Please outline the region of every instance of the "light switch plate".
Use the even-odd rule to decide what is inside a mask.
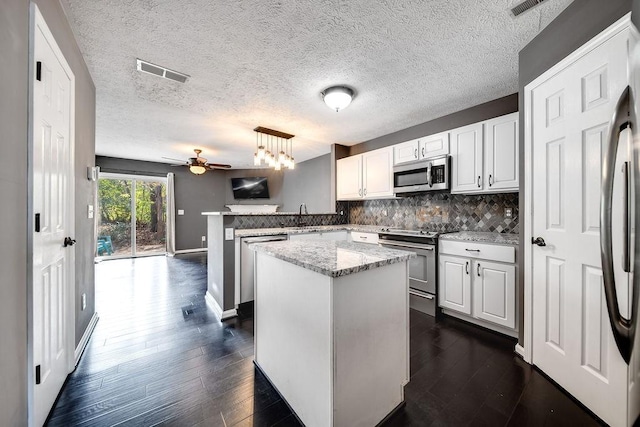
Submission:
[[[225,240],[233,240],[234,238],[234,229],[232,228],[225,228]]]
[[[182,209],[178,209],[177,214],[178,215],[184,215],[184,210]]]
[[[93,219],[94,217],[94,206],[92,205],[88,205],[87,214],[87,215],[89,219]]]
[[[84,292],[81,297],[81,309],[83,312],[86,308],[87,302],[86,294]]]

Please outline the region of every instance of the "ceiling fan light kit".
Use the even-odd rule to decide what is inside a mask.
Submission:
[[[285,168],[292,170],[295,169],[295,161],[293,157],[293,140],[294,135],[271,129],[259,126],[254,129],[256,133],[256,150],[254,153],[254,166],[261,166],[264,164],[279,171]]]
[[[187,162],[178,164],[172,166],[186,166],[189,168],[190,172],[196,175],[200,175],[204,174],[207,170],[222,169],[227,169],[231,168],[231,165],[225,164],[209,163],[207,159],[200,156],[203,150],[199,149],[194,149],[196,156],[189,158]],[[164,159],[171,160],[180,161],[177,159],[163,157]]]
[[[351,102],[354,96],[354,92],[352,89],[345,86],[333,86],[328,88],[321,92],[321,95],[326,105],[333,110],[337,112],[347,107]]]
[[[204,166],[198,165],[191,165],[190,167],[189,165],[189,169],[193,174],[197,175],[201,175],[205,173],[206,172],[206,168]]]

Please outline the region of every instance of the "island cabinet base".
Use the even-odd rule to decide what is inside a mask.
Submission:
[[[404,388],[409,379],[408,265],[406,261],[383,266],[340,277],[329,277],[259,252],[256,256],[255,337],[255,361],[306,426],[375,426],[404,401]]]

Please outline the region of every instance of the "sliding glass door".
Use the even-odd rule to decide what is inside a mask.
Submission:
[[[166,253],[166,179],[151,177],[136,177],[105,174],[100,177],[98,184],[98,228],[97,253],[98,257],[111,258],[116,257],[120,258],[162,254]]]

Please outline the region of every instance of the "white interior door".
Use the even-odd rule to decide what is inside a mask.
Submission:
[[[600,250],[600,226],[599,219],[602,157],[607,144],[609,122],[619,96],[627,84],[627,53],[628,31],[620,31],[546,80],[537,84],[531,91],[532,197],[532,235],[546,240],[546,246],[533,246],[532,256],[533,330],[533,362],[585,405],[612,426],[624,426],[627,422],[627,366],[618,352],[609,323],[603,289]]]
[[[40,14],[36,11],[34,31],[33,132],[33,205],[35,217],[33,236],[33,357],[35,377],[33,422],[36,426],[43,424],[70,370],[69,359],[73,354],[73,338],[72,334],[74,262],[73,246],[63,247],[65,237],[73,235],[71,184],[73,186],[72,139],[73,77],[68,66]]]

